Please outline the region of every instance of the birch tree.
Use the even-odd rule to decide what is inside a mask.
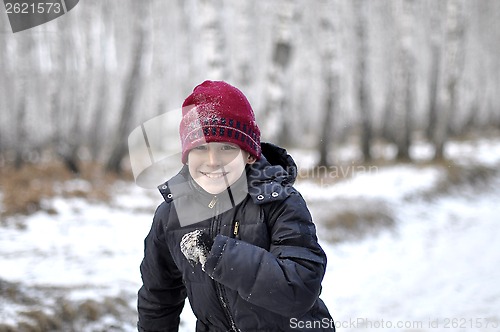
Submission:
[[[462,0],[448,0],[446,10],[447,14],[446,25],[446,36],[444,54],[444,85],[442,91],[441,107],[436,120],[436,126],[433,138],[435,149],[434,159],[438,160],[444,158],[444,147],[449,135],[449,126],[450,120],[457,106],[457,87],[462,70],[463,62],[465,38],[464,31],[465,30],[463,9],[464,5]]]
[[[366,1],[362,0],[357,0],[354,2],[356,15],[356,23],[357,50],[356,54],[357,60],[357,96],[361,119],[361,150],[365,161],[370,161],[372,158],[370,147],[372,139],[372,103],[371,98],[367,64],[368,62],[368,34],[367,23],[368,17],[367,8],[370,4]]]
[[[254,9],[255,3],[248,1],[243,1],[239,7],[238,5],[237,34],[239,38],[238,43],[242,49],[249,49],[253,45],[251,31],[252,33],[252,20],[255,16]],[[247,86],[252,80],[253,75],[251,71],[252,67],[251,65],[252,61],[252,52],[248,51],[239,52],[238,57],[239,55],[236,74],[236,81],[243,86]]]
[[[428,116],[428,122],[426,131],[426,135],[429,140],[432,140],[435,130],[439,105],[438,102],[440,74],[442,70],[441,63],[441,47],[442,43],[441,22],[441,18],[443,14],[442,5],[442,1],[434,2],[430,7],[430,25],[428,30],[429,32],[431,57],[430,61],[429,76],[429,93]]]
[[[51,139],[55,154],[65,165],[71,172],[79,173],[78,149],[80,144],[81,135],[80,122],[81,115],[75,107],[80,107],[78,99],[79,91],[89,87],[79,86],[79,80],[84,72],[78,63],[79,59],[77,45],[79,36],[76,36],[75,32],[78,27],[74,26],[67,26],[62,23],[64,21],[57,21],[58,30],[64,31],[61,37],[57,39],[53,52],[55,67],[54,65],[53,74],[56,79],[49,81],[48,97],[50,101],[50,121],[52,125]]]
[[[190,78],[194,75],[196,63],[194,59],[199,56],[198,52],[193,52],[192,47],[193,41],[197,39],[196,28],[192,18],[193,5],[194,0],[178,0],[177,3],[179,8],[180,14],[178,18],[181,31],[180,34],[183,38],[179,38],[180,44],[179,48],[182,53],[182,57],[184,60],[180,65],[185,67],[186,77]],[[191,87],[187,80],[180,81],[181,91],[190,91]]]
[[[70,80],[65,90],[63,101],[65,107],[64,111],[70,113],[68,127],[65,131],[65,138],[61,143],[64,148],[58,152],[64,163],[69,170],[75,173],[80,173],[80,168],[79,151],[83,141],[84,130],[83,125],[83,118],[87,111],[86,107],[90,94],[90,75],[86,74],[92,66],[92,57],[85,57],[86,43],[86,35],[82,31],[88,31],[90,27],[85,25],[91,21],[89,17],[82,17],[68,28],[71,32],[70,37],[66,45],[70,45],[70,52],[65,54],[66,61],[68,61],[68,53],[73,60],[73,65],[71,66],[69,71],[75,79]]]
[[[222,25],[223,20],[221,17],[223,10],[223,4],[222,0],[199,0],[200,10],[201,14],[197,18],[201,20],[200,33],[200,42],[204,45],[204,49],[199,55],[203,56],[205,60],[206,71],[209,79],[216,80],[227,79],[226,57],[225,34]]]
[[[500,40],[500,1],[482,1],[477,3],[480,17],[475,20],[478,24],[478,28],[473,36],[477,36],[477,38],[471,37],[478,42],[476,48],[473,49],[469,48],[474,54],[467,53],[468,58],[472,58],[475,55],[479,56],[481,68],[475,71],[478,89],[476,93],[480,118],[478,120],[476,124],[483,128],[488,127],[493,127],[500,128],[500,94],[497,92],[500,91],[500,49],[498,41]]]
[[[286,111],[290,112],[286,92],[287,88],[286,75],[288,71],[293,51],[293,34],[292,30],[295,14],[295,0],[280,0],[276,2],[275,13],[275,19],[273,29],[273,34],[272,57],[265,84],[265,102],[263,114],[263,118],[267,119],[263,126],[263,130],[268,140],[275,141],[279,144],[284,145],[288,142],[289,115]]]
[[[13,104],[16,116],[15,119],[15,138],[13,144],[14,144],[15,158],[14,164],[17,169],[21,168],[24,163],[26,154],[29,147],[27,127],[26,121],[29,104],[29,87],[30,77],[34,76],[35,74],[31,65],[33,61],[32,47],[33,43],[31,34],[26,34],[21,36],[17,39],[19,48],[18,49],[19,55],[18,64],[16,67],[16,77],[14,82],[15,86],[14,95],[14,102]]]
[[[395,59],[392,70],[392,78],[388,106],[386,121],[390,123],[388,137],[395,143],[397,150],[397,159],[404,160],[410,159],[409,151],[411,142],[411,136],[413,128],[412,120],[414,115],[415,95],[415,67],[414,42],[412,34],[412,30],[414,27],[414,0],[400,0],[391,3],[396,24],[396,50]]]
[[[0,34],[0,41],[4,47],[0,48],[0,67],[4,69],[0,78],[0,103],[0,157],[3,157],[3,154],[8,151],[13,137],[12,126],[12,112],[7,112],[7,110],[11,109],[13,92],[12,90],[13,76],[12,68],[16,67],[12,65],[12,61],[16,59],[16,57],[11,57],[14,41],[8,34]]]
[[[99,7],[96,14],[99,15],[90,30],[91,36],[94,47],[92,55],[94,59],[94,77],[96,77],[98,94],[95,103],[91,112],[91,126],[88,135],[88,140],[90,155],[93,161],[97,161],[100,157],[103,146],[105,125],[105,116],[107,108],[110,106],[109,99],[109,82],[108,75],[111,70],[111,64],[115,46],[114,22],[109,17],[110,12],[109,3],[104,0]]]
[[[127,138],[131,131],[133,126],[133,118],[142,88],[143,84],[143,58],[146,50],[147,28],[148,23],[145,5],[141,2],[132,1],[132,5],[135,13],[134,32],[134,39],[132,47],[132,59],[128,75],[125,80],[124,85],[124,92],[123,99],[120,111],[119,121],[112,145],[113,149],[110,156],[107,161],[106,168],[107,172],[121,173],[122,169],[122,160],[128,151],[127,142]]]
[[[323,107],[322,111],[323,117],[321,124],[321,130],[319,138],[319,166],[326,166],[330,164],[329,158],[333,143],[333,124],[334,114],[337,113],[339,105],[339,87],[340,75],[339,52],[339,17],[340,19],[338,2],[330,0],[322,0],[320,6],[321,17],[319,21],[321,34],[321,55],[323,98]]]
[[[67,123],[68,113],[64,113],[64,105],[63,98],[65,98],[65,93],[64,89],[69,82],[71,77],[68,72],[68,61],[63,56],[62,50],[64,49],[62,45],[67,45],[69,38],[67,32],[61,36],[52,52],[53,58],[54,58],[52,62],[56,64],[52,71],[53,75],[59,79],[49,81],[48,89],[49,107],[50,111],[49,116],[51,128],[51,145],[54,149],[55,155],[63,155],[66,153],[65,138],[65,128],[67,131]],[[57,24],[60,24],[58,20]]]

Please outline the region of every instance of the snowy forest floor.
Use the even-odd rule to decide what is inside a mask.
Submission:
[[[414,153],[420,162],[412,164],[381,165],[370,170],[358,168],[352,175],[341,181],[327,177],[301,176],[296,185],[306,199],[317,225],[320,242],[329,258],[321,296],[329,308],[340,331],[368,330],[423,331],[500,331],[500,243],[499,210],[500,192],[500,138],[490,138],[450,143],[448,151],[449,163],[437,164],[425,162],[429,149],[424,145],[416,146]],[[49,197],[33,203],[34,214],[7,213],[5,199],[0,209],[3,213],[0,222],[0,331],[134,331],[136,322],[136,293],[140,285],[139,265],[143,255],[143,240],[149,230],[155,208],[161,201],[161,196],[153,190],[140,189],[132,181],[108,180],[108,191],[94,190],[92,182],[84,177],[79,179],[68,178],[48,189],[41,178],[37,190],[51,190]],[[195,321],[187,303],[182,316],[181,331],[194,331]],[[291,151],[299,165],[311,164],[311,154],[301,151]],[[1,185],[0,198],[6,194],[6,185]]]

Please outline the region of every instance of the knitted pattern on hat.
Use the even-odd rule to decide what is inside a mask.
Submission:
[[[182,106],[182,119],[179,128],[182,148],[182,162],[186,164],[189,151],[197,146],[211,142],[225,142],[237,145],[243,150],[248,152],[259,160],[261,155],[260,138],[260,131],[255,120],[255,116],[250,104],[244,94],[238,89],[223,81],[206,81],[194,88],[193,92],[186,98]]]

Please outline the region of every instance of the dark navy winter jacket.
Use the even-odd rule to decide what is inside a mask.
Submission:
[[[326,256],[317,241],[315,228],[305,202],[299,193],[292,187],[296,174],[295,163],[285,150],[270,144],[262,143],[263,157],[255,163],[247,166],[245,181],[239,180],[246,187],[233,190],[235,207],[221,206],[229,202],[217,202],[213,196],[198,188],[190,178],[186,167],[176,176],[159,188],[166,201],[157,208],[151,230],[145,240],[145,255],[141,265],[143,284],[138,294],[139,331],[177,331],[186,295],[197,318],[197,331],[302,331],[301,327],[315,327],[306,331],[334,331],[334,324],[326,307],[319,297],[326,266]],[[179,243],[183,235],[196,229],[202,229],[215,239],[203,272],[199,264],[192,266],[180,251]],[[195,223],[185,223],[186,213],[199,214],[200,209],[213,215]]]

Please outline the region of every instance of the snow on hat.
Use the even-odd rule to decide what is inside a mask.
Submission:
[[[179,128],[182,148],[182,162],[186,164],[189,151],[197,146],[211,142],[226,142],[236,144],[243,150],[248,152],[259,160],[261,154],[260,139],[260,131],[255,120],[255,116],[250,104],[244,94],[237,88],[223,81],[211,81],[207,80],[194,88],[193,92],[186,98],[182,106],[182,119]]]

